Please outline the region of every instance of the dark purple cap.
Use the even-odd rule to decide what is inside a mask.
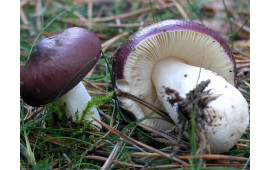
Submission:
[[[230,70],[231,74],[233,74],[233,79],[231,83],[235,86],[237,86],[235,81],[236,77],[236,73],[235,62],[234,58],[232,57],[232,53],[229,47],[226,42],[222,39],[220,35],[214,31],[200,24],[193,22],[182,20],[165,20],[148,26],[138,31],[133,35],[117,50],[113,59],[113,72],[115,80],[119,79],[123,79],[124,77],[124,68],[126,61],[130,55],[134,50],[137,47],[144,41],[149,38],[165,32],[180,31],[192,31],[200,33],[210,37],[217,43],[221,46],[233,66],[233,70]]]
[[[53,101],[69,81],[83,68],[83,70],[77,76],[65,89],[61,95],[63,95],[79,83],[84,76],[96,65],[101,53],[101,43],[98,37],[94,33],[82,28],[75,27],[67,29],[61,33],[45,39],[39,42],[33,50],[33,52],[24,67],[21,67],[20,78],[20,93],[23,100],[29,105],[36,106],[44,105]],[[92,59],[93,60],[91,64],[84,68],[89,63]]]

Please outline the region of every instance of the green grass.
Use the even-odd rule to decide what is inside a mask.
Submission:
[[[22,122],[20,125],[20,141],[21,147],[20,162],[21,168],[43,169],[60,168],[87,168],[100,169],[104,162],[85,159],[85,156],[96,152],[95,147],[102,143],[107,142],[108,144],[98,149],[99,155],[107,157],[113,149],[115,145],[120,138],[110,133],[105,137],[103,136],[108,132],[104,127],[102,131],[93,130],[88,130],[89,123],[83,122],[80,124],[76,124],[70,121],[65,115],[65,107],[61,107],[55,102],[48,104],[41,113],[35,116],[32,120],[25,122],[23,120],[28,112],[28,107],[22,100],[20,108],[20,115]],[[76,26],[77,19],[76,12],[79,12],[83,17],[87,18],[87,3],[75,5],[73,1],[53,1],[47,7],[45,1],[39,1],[41,4],[41,30],[37,30],[35,12],[35,3],[29,3],[22,7],[29,22],[30,29],[20,29],[20,40],[21,56],[20,60],[21,66],[25,64],[30,56],[36,43],[45,37],[45,33],[56,34],[69,27]],[[109,56],[111,56],[118,45],[122,42],[126,41],[128,37],[125,37],[116,42],[105,52],[102,51],[102,55],[97,64],[96,69],[91,77],[86,79],[89,83],[105,83],[104,90],[109,93],[105,95],[92,96],[93,100],[89,103],[89,107],[94,106],[112,116],[114,111],[115,117],[115,128],[123,133],[129,128],[132,130],[126,135],[155,148],[160,149],[164,152],[171,153],[171,151],[161,149],[173,146],[168,143],[159,141],[150,134],[140,128],[132,121],[122,113],[113,95],[113,89],[108,86],[113,80],[111,78],[111,66],[108,61]],[[115,159],[129,164],[131,159],[136,163],[149,166],[168,165],[175,162],[166,158],[155,158],[145,159],[130,156],[134,152],[150,152],[146,149],[124,141]],[[101,16],[118,15],[143,8],[154,7],[158,2],[151,0],[147,5],[137,0],[132,3],[119,3],[116,1],[111,4],[104,4],[103,8],[94,5],[93,12],[93,16],[97,17],[97,13],[103,12]],[[150,19],[156,21],[172,18],[181,18],[181,14],[174,6],[169,9],[157,10],[152,9],[142,20],[146,21],[148,16],[152,15]],[[188,1],[186,9],[191,20],[198,20],[203,24],[203,17],[200,12],[202,6],[209,3],[208,1]],[[103,27],[93,25],[92,27],[85,27],[97,34],[101,34],[107,37],[103,42],[119,34],[121,30],[117,28]],[[249,157],[250,153],[249,142],[247,148],[239,147],[235,147],[225,154],[233,156]],[[228,24],[230,24],[231,38],[231,48],[237,39],[237,35],[243,28],[235,29],[230,21],[228,12],[224,2],[224,7],[226,10]],[[195,129],[192,125],[192,147],[191,151],[181,150],[177,154],[194,154],[196,150]],[[121,19],[121,23],[136,23],[136,16]],[[240,87],[244,89],[248,95],[243,95],[249,100],[250,94],[248,87],[240,80]],[[195,159],[191,162],[196,165],[196,169],[214,169],[212,168],[202,168],[200,160]],[[121,28],[123,33],[126,31],[132,33],[136,32],[138,27],[127,28]],[[74,23],[73,25],[60,20],[64,18],[70,18]],[[242,139],[249,139],[249,131],[247,131],[247,135],[243,135]],[[102,117],[102,120],[109,125],[110,121]],[[245,167],[249,168],[249,161],[243,164]],[[243,23],[243,25],[249,22],[249,16]],[[39,108],[32,108],[33,113]],[[103,109],[104,103],[108,109]],[[116,165],[114,167],[126,167]],[[237,6],[241,6],[240,1]],[[110,22],[104,22],[105,25]]]

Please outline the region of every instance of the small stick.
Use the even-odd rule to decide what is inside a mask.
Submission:
[[[87,90],[88,94],[93,95],[106,95],[107,93],[98,92],[89,90]]]
[[[40,0],[36,0],[36,12],[37,16],[36,21],[37,29],[40,30],[41,30],[41,7]]]
[[[242,23],[235,21],[232,17],[231,19],[232,23],[239,27],[240,29],[242,27],[243,30],[249,33],[250,33],[250,28],[247,26],[242,24]]]
[[[113,161],[117,155],[119,151],[119,150],[123,144],[123,140],[121,140],[117,142],[114,148],[106,161],[102,167],[101,170],[105,170],[109,169],[111,165],[113,162]],[[128,128],[124,133],[125,134],[129,133],[131,129]],[[111,122],[110,126],[112,127],[113,118],[112,120],[111,118]]]
[[[141,168],[144,166],[140,165],[128,163],[123,162],[114,160],[112,162],[115,164],[126,166],[130,167]],[[86,156],[85,155],[84,159],[88,159],[93,160],[105,162],[107,159],[107,158],[99,156],[95,156],[90,155]]]
[[[87,22],[88,20],[77,11],[74,11],[74,15],[80,19],[78,20],[81,20],[83,22]]]
[[[190,155],[180,156],[176,155],[175,157],[178,157],[179,159],[188,160],[193,158],[194,159],[200,159],[215,160],[225,160],[234,161],[245,162],[249,159],[248,158],[242,157],[232,156],[216,154],[204,154],[200,155]],[[134,152],[133,154],[132,152],[132,156],[139,157],[149,156],[156,157],[164,157],[158,153],[152,153],[138,152]]]
[[[159,150],[145,144],[130,137],[123,134],[117,130],[111,127],[105,123],[91,116],[91,118],[95,120],[110,131],[116,135],[122,138],[128,142],[145,148],[154,152],[156,152],[165,157],[168,158],[177,162],[184,165],[190,165],[184,161],[182,161],[182,160],[175,157],[175,156],[171,158],[170,157],[170,155]]]
[[[184,9],[181,5],[182,4],[180,4],[175,0],[173,2],[175,6],[179,11],[184,19],[189,21],[190,20],[187,14]]]
[[[242,50],[236,48],[233,50],[245,56],[249,56],[247,57],[251,56],[246,52],[245,52]],[[245,59],[247,59],[246,57]]]
[[[96,86],[105,88],[107,84],[108,88],[112,88],[112,84],[100,83],[91,83],[91,84]]]
[[[100,115],[101,115],[108,120],[110,120],[111,122],[112,118],[112,117],[104,113],[103,111],[99,110]]]
[[[250,140],[243,139],[239,139],[238,142],[250,142]]]
[[[20,16],[24,25],[29,25],[28,19],[27,18],[21,6],[20,8]]]
[[[93,152],[96,148],[97,145],[98,147],[98,143],[99,143],[110,134],[111,131],[109,131],[95,143],[97,144],[93,146],[89,151],[89,152]]]
[[[248,145],[239,143],[237,143],[234,145],[241,147],[246,147],[247,149]]]
[[[143,25],[142,23],[126,23],[122,24],[124,23],[118,24],[111,23],[105,24],[98,24],[91,21],[84,22],[80,21],[78,21],[74,22],[72,19],[66,18],[62,18],[57,19],[57,20],[67,23],[72,24],[83,27],[87,27],[91,24],[93,24],[98,27],[105,27],[120,28],[118,27],[126,28],[139,27]]]
[[[236,69],[241,69],[245,67],[249,67],[250,65],[250,63],[246,63],[242,64],[236,64]]]
[[[171,164],[167,165],[162,165],[152,166],[144,168],[144,170],[148,170],[163,169],[172,169],[179,168],[183,168],[183,165]],[[232,167],[237,166],[244,167],[244,164],[205,164],[205,167],[218,167],[216,168],[225,166]],[[193,167],[191,165],[189,166],[185,166],[185,168],[188,168]]]
[[[85,82],[87,86],[92,87],[93,87],[103,93],[108,94],[108,92],[97,86],[89,82],[84,79],[81,81]]]
[[[29,26],[25,25],[20,25],[20,28],[23,29],[27,30],[31,30],[33,29]]]
[[[102,44],[102,48],[103,52],[107,50],[113,43],[122,38],[130,34],[127,32],[125,32],[121,34],[114,37]]]
[[[102,142],[104,143],[101,143],[95,146],[96,149],[102,148],[103,147],[109,144],[106,142]]]
[[[113,162],[115,158],[119,151],[119,150],[121,147],[123,143],[122,139],[121,141],[118,141],[115,146],[108,158],[102,167],[101,170],[105,170],[109,169],[109,168]]]
[[[36,112],[35,112],[31,114],[30,114],[24,118],[24,123],[28,122],[30,120],[35,116],[41,112],[41,110],[42,112],[45,107],[39,107]],[[22,123],[22,121],[19,122]]]
[[[138,125],[139,126],[143,129],[149,132],[151,132],[157,134],[159,136],[163,137],[167,139],[173,143],[173,145],[177,145],[178,141],[176,140],[178,139],[173,136],[167,133],[157,129],[155,129],[149,126],[145,125],[141,123],[137,123]]]
[[[247,58],[240,55],[233,54],[233,57],[236,59],[243,60],[247,60]]]
[[[127,18],[132,16],[141,14],[142,13],[148,12],[152,10],[159,9],[164,9],[169,8],[175,5],[172,3],[169,4],[163,7],[160,7],[146,8],[135,11],[130,12],[123,14],[115,16],[111,16],[99,18],[95,18],[94,17],[93,22],[101,22],[115,20],[117,18],[121,19],[123,18]]]
[[[141,104],[154,111],[162,117],[169,121],[173,123],[173,120],[171,119],[172,118],[168,116],[168,115],[169,114],[164,111],[147,102],[143,100],[138,97],[128,93],[117,91],[115,91],[116,96],[129,98],[130,99],[135,101]]]
[[[236,60],[238,59],[235,60],[236,64],[246,63],[250,63],[250,60],[249,59],[243,60]]]
[[[93,0],[88,0],[88,5],[87,8],[88,6],[87,11],[88,20],[91,21],[92,20],[93,10]]]
[[[242,48],[246,47],[250,47],[250,40],[246,41],[246,40],[242,41],[236,41],[235,43],[235,47]]]
[[[247,90],[245,90],[240,87],[238,87],[238,90],[242,93],[247,95],[249,94],[245,91]]]
[[[243,80],[242,80],[245,85],[249,88],[250,88],[250,84]]]

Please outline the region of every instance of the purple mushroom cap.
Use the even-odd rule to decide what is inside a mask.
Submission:
[[[222,47],[228,58],[231,62],[233,66],[233,70],[229,70],[233,75],[234,79],[234,82],[229,82],[231,83],[235,86],[237,86],[235,79],[236,79],[236,72],[235,61],[232,55],[232,53],[229,46],[228,45],[222,38],[219,34],[212,30],[200,24],[193,22],[182,20],[175,20],[171,19],[173,20],[169,20],[161,21],[159,22],[148,26],[138,31],[127,40],[116,53],[114,57],[115,57],[113,64],[114,74],[115,79],[120,79],[124,78],[124,68],[126,61],[131,53],[133,52],[135,48],[139,46],[142,42],[149,38],[165,32],[182,31],[192,31],[200,33],[206,35],[204,36],[209,36],[218,44]]]
[[[61,91],[69,82],[75,76],[73,80],[64,90],[60,95],[63,95],[77,85],[86,74],[96,65],[101,53],[101,42],[95,34],[83,28],[74,27],[65,30],[61,33],[45,39],[39,42],[34,49],[33,52],[24,67],[21,67],[20,74],[20,91],[22,99],[29,105],[36,106],[44,105],[53,101],[58,96]],[[78,72],[80,73],[76,76]]]

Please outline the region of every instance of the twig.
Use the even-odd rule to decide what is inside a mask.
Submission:
[[[250,84],[243,80],[243,83],[249,88],[250,88]]]
[[[116,24],[112,23],[106,24],[100,24],[94,23],[91,21],[84,22],[80,21],[76,21],[75,23],[72,19],[66,18],[62,18],[64,19],[57,19],[60,21],[67,23],[72,24],[83,27],[87,27],[90,25],[88,24],[93,24],[98,27],[108,27],[117,28],[121,27],[126,28],[139,27],[143,25],[142,23],[132,23]]]
[[[250,40],[246,41],[248,40],[238,40],[240,41],[235,41],[235,47],[240,48],[250,47]]]
[[[236,21],[235,19],[231,18],[231,22],[240,28],[242,27],[243,30],[249,33],[250,33],[250,28],[248,26],[244,25],[241,23]]]
[[[175,164],[170,164],[168,165],[161,165],[153,166],[145,168],[143,169],[145,170],[149,170],[164,169],[170,169],[181,168],[184,166]],[[240,168],[244,167],[244,164],[218,164],[210,163],[208,164],[204,164],[206,168],[207,167],[216,167],[217,169],[221,167],[221,166],[223,167],[225,166],[226,168],[226,166],[230,167],[234,167],[236,166]],[[194,167],[194,168],[191,169],[195,169],[195,167],[194,166],[190,166],[192,165],[185,167],[187,168]]]
[[[77,11],[74,11],[74,15],[79,18],[79,20],[83,22],[87,22],[88,20]]]
[[[106,161],[102,167],[101,170],[105,170],[109,169],[109,168],[113,162],[115,158],[119,151],[119,150],[121,147],[123,143],[122,139],[121,141],[118,141],[111,153]]]
[[[29,25],[28,19],[27,18],[21,6],[20,8],[20,16],[24,25]]]
[[[141,123],[137,123],[138,125],[139,126],[143,129],[149,132],[151,132],[157,134],[157,135],[165,138],[172,142],[174,145],[177,145],[178,141],[176,140],[178,139],[173,136],[167,133],[153,128],[148,126]]]
[[[170,158],[170,155],[159,150],[145,144],[132,138],[127,136],[123,134],[117,130],[116,130],[105,123],[91,116],[93,120],[94,119],[95,120],[103,126],[109,130],[116,135],[122,138],[128,142],[145,148],[154,152],[159,153],[159,154],[164,156],[165,157],[173,160],[179,163],[184,165],[188,165],[188,163],[186,163],[186,162],[179,159],[175,157]]]
[[[102,167],[101,170],[105,170],[109,169],[109,168],[113,162],[119,151],[119,150],[123,144],[123,140],[121,140],[117,142],[114,148],[106,161]],[[123,133],[126,134],[130,132],[130,129],[128,129]],[[112,127],[113,118],[112,120],[111,118],[111,122],[110,126]]]
[[[41,7],[40,0],[36,0],[36,15],[37,13],[36,22],[37,30],[41,30]]]
[[[24,119],[24,123],[28,122],[30,120],[35,116],[41,112],[41,110],[42,112],[45,107],[40,107],[36,110],[37,111],[33,113],[28,115],[27,113],[27,115]],[[19,122],[22,123],[22,121]]]
[[[82,81],[86,83],[87,86],[92,87],[93,87],[103,93],[108,94],[108,92],[97,86],[96,85],[89,82],[84,79]]]
[[[105,88],[107,84],[108,88],[112,88],[112,84],[101,83],[97,82],[97,83],[92,82],[94,83],[90,83],[93,85],[104,88]]]
[[[105,135],[96,142],[96,146],[95,144],[90,150],[89,148],[89,152],[93,152],[95,150],[98,145],[98,143],[99,143],[110,134],[111,131],[108,131]]]
[[[93,22],[101,22],[114,20],[118,18],[118,19],[127,18],[132,16],[141,14],[142,13],[148,12],[152,10],[159,9],[164,9],[169,8],[175,5],[172,3],[170,3],[163,7],[159,7],[147,8],[142,9],[135,11],[134,11],[127,13],[115,16],[111,16],[99,18],[95,18],[94,17]]]
[[[240,49],[235,49],[233,50],[245,56],[249,57],[250,55],[242,50]],[[246,57],[245,59],[247,59]]]
[[[237,143],[234,145],[241,147],[246,147],[247,149],[248,145],[239,143]]]
[[[144,166],[140,165],[128,163],[123,162],[119,161],[113,160],[113,163],[116,164],[130,167],[141,168]],[[84,157],[86,159],[87,159],[99,161],[105,162],[107,159],[107,158],[99,156],[93,156],[89,155]]]
[[[114,37],[102,44],[102,48],[103,52],[107,50],[113,43],[122,38],[130,34],[127,32],[125,32],[121,34]]]
[[[173,123],[173,119],[172,121],[171,117],[168,116],[168,113],[167,113],[151,104],[143,100],[138,97],[128,93],[117,91],[115,92],[116,96],[123,97],[125,97],[135,101],[141,104],[154,111],[162,117],[169,121],[169,122]]]
[[[236,69],[241,69],[245,67],[249,67],[250,65],[250,63],[246,63],[242,64],[236,64]]]
[[[91,21],[92,20],[93,10],[93,0],[88,0],[87,12],[88,20]]]
[[[185,160],[194,159],[198,159],[215,160],[224,160],[235,161],[244,162],[248,160],[248,158],[242,157],[230,156],[226,155],[212,154],[205,154],[201,155],[190,155],[180,156],[176,155],[175,157],[179,157],[177,158]],[[134,152],[133,154],[132,152],[132,156],[139,157],[149,156],[154,157],[164,157],[158,153],[152,153],[138,152]]]
[[[242,60],[246,60],[249,59],[240,55],[233,54],[233,57],[236,59]]]
[[[25,25],[20,25],[20,28],[23,29],[27,30],[31,30],[33,29],[29,26]]]
[[[245,91],[247,90],[245,90],[240,87],[238,87],[238,90],[242,93],[247,95],[249,94]]]
[[[236,64],[246,63],[250,63],[250,60],[248,59],[244,60],[235,60]]]
[[[243,139],[239,139],[238,142],[248,142],[249,144],[250,140]]]
[[[106,95],[108,93],[99,92],[95,91],[87,90],[88,94],[93,95]]]
[[[110,120],[111,122],[112,117],[104,113],[103,111],[99,110],[100,115],[107,119],[108,120]]]
[[[189,21],[190,20],[187,14],[182,6],[175,0],[173,2],[175,6],[179,11],[184,19]]]

